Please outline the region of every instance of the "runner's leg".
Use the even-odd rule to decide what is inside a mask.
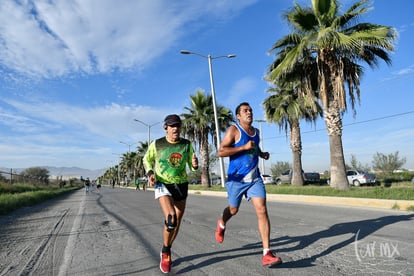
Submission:
[[[266,200],[267,199],[263,198],[252,197],[251,200],[255,209],[258,220],[258,228],[262,242],[263,248],[269,248],[270,232],[270,223],[267,210],[266,204]]]

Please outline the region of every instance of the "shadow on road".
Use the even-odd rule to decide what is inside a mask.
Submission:
[[[209,257],[208,259],[199,263],[188,266],[176,272],[176,274],[188,273],[193,270],[197,270],[201,268],[219,263],[226,260],[249,256],[257,256],[262,254],[256,251],[251,253],[251,249],[256,248],[263,247],[259,245],[242,246],[244,247],[232,249],[206,253],[198,254],[191,255],[174,260],[173,266],[177,266],[184,262],[190,262],[202,258]],[[241,251],[248,251],[250,252],[238,253]],[[225,256],[219,256],[223,254]]]
[[[271,247],[277,249],[277,252],[290,252],[304,249],[322,239],[348,234],[352,234],[351,237],[338,243],[332,245],[328,247],[323,251],[307,258],[293,261],[287,261],[274,268],[297,268],[314,266],[313,262],[321,257],[352,244],[355,240],[355,236],[358,232],[358,239],[362,239],[368,236],[386,226],[403,221],[408,221],[414,219],[414,213],[407,215],[400,215],[380,217],[375,219],[348,222],[336,224],[325,230],[312,233],[308,235],[296,236],[285,236],[271,240]],[[205,266],[213,265],[220,262],[230,259],[248,256],[253,256],[261,253],[251,252],[250,250],[254,248],[262,248],[261,242],[259,242],[228,250],[218,251],[209,253],[192,255],[180,258],[174,261],[175,265],[184,262],[190,262],[199,258],[209,257],[208,260],[187,267],[177,271],[177,274],[186,273],[190,271],[199,269]],[[232,253],[232,255],[220,256],[220,255]],[[247,250],[250,252],[242,252]],[[290,244],[294,246],[289,247]]]
[[[403,221],[413,220],[414,214],[410,214],[408,215],[400,215],[380,217],[375,219],[348,222],[336,224],[325,230],[316,232],[308,235],[298,236],[292,237],[286,236],[271,240],[271,246],[278,248],[285,246],[284,248],[278,250],[278,252],[289,252],[304,249],[322,239],[349,234],[353,234],[351,237],[338,243],[332,245],[328,247],[323,251],[307,258],[284,263],[282,267],[289,268],[306,267],[313,266],[313,262],[319,258],[327,255],[333,252],[351,244],[355,241],[358,232],[358,239],[361,240],[382,228],[389,225]],[[290,244],[295,244],[291,247],[285,247]]]

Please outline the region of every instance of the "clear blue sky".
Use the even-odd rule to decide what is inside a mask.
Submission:
[[[0,168],[22,168],[34,166],[74,166],[90,169],[100,169],[115,165],[118,161],[118,155],[128,151],[128,143],[133,151],[138,141],[147,141],[148,127],[133,120],[138,119],[148,124],[160,122],[168,113],[184,113],[184,107],[190,105],[189,97],[200,88],[210,93],[210,85],[207,59],[194,55],[181,55],[180,50],[185,49],[205,55],[218,56],[236,53],[237,58],[229,59],[222,58],[213,60],[213,70],[217,102],[233,111],[240,101],[249,101],[254,109],[255,119],[263,119],[262,101],[269,95],[266,91],[268,85],[263,79],[266,69],[273,60],[273,56],[267,54],[273,43],[290,32],[281,14],[294,4],[292,0],[238,0],[182,1],[88,0],[66,1],[48,0],[26,1],[1,0],[0,8]],[[407,161],[404,168],[414,169],[414,96],[412,87],[414,78],[414,56],[412,51],[414,34],[413,0],[376,0],[370,5],[374,8],[360,20],[395,27],[399,33],[390,68],[382,61],[374,71],[366,65],[361,87],[361,102],[354,118],[351,109],[344,116],[343,145],[347,163],[353,153],[362,164],[371,165],[373,155],[377,152],[388,154],[398,151]],[[302,123],[303,155],[303,166],[306,171],[324,171],[330,168],[328,139],[322,119],[313,126]],[[278,161],[291,162],[292,157],[288,140],[275,124],[262,123],[263,149],[272,153],[266,167]],[[151,127],[151,139],[164,135],[162,124]],[[356,1],[341,1],[345,9]],[[310,6],[311,0],[296,1]]]

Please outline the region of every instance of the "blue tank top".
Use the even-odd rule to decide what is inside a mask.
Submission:
[[[230,161],[228,169],[228,181],[251,182],[260,176],[258,165],[259,157],[259,145],[260,141],[259,130],[255,128],[255,134],[251,136],[240,126],[237,124],[235,124],[240,133],[240,139],[232,146],[237,147],[246,144],[249,140],[253,140],[255,144],[254,148],[248,151],[244,151],[236,154],[229,157]]]

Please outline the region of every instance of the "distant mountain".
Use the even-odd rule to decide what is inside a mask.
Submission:
[[[78,177],[82,176],[84,178],[89,177],[90,179],[94,179],[103,174],[105,170],[105,169],[90,170],[77,167],[57,167],[47,166],[43,168],[45,168],[48,170],[50,175],[53,176],[63,176],[70,177],[68,176]]]
[[[79,178],[81,176],[84,178],[89,177],[90,179],[94,179],[101,175],[105,172],[105,169],[102,169],[92,170],[76,167],[63,167],[43,166],[38,166],[47,169],[49,172],[50,177],[53,178],[62,176],[63,179],[67,179],[73,177]],[[13,173],[19,173],[25,170],[27,168],[13,168]],[[10,172],[10,168],[0,168],[0,171],[6,172]]]

